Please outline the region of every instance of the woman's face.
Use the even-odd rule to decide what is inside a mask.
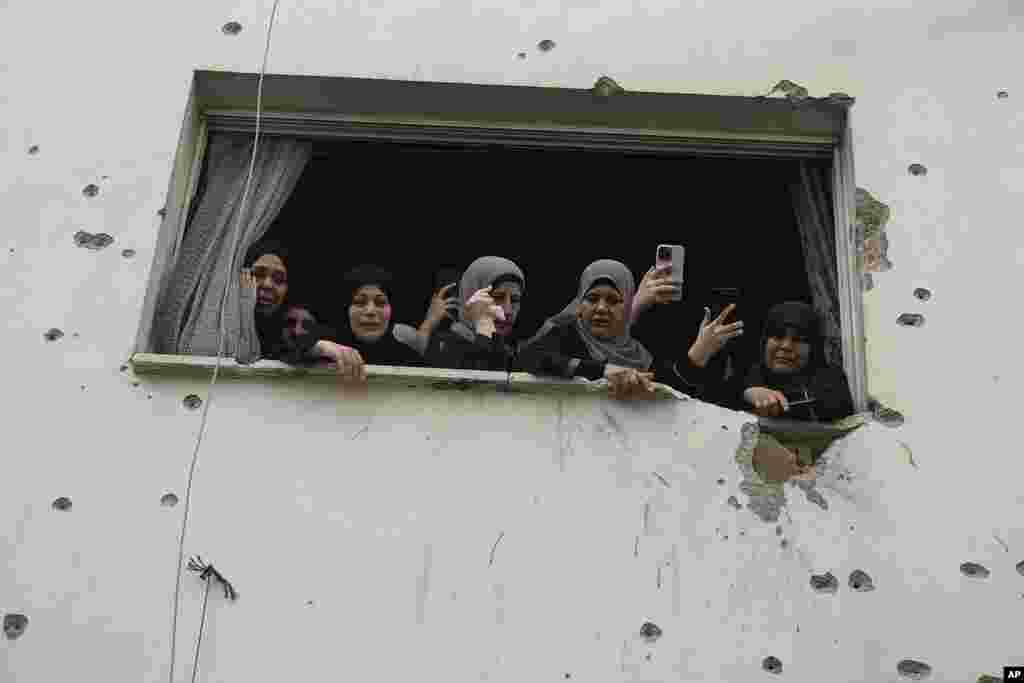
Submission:
[[[785,331],[770,332],[766,337],[765,352],[765,364],[772,371],[782,373],[792,373],[802,371],[809,362],[811,347],[808,339],[796,330],[791,328],[786,328]]]
[[[602,284],[590,289],[584,297],[578,309],[578,316],[585,326],[586,324],[594,336],[601,339],[612,339],[624,335],[626,326],[624,298],[618,290],[609,285]]]
[[[504,310],[505,320],[495,320],[495,331],[497,335],[505,336],[511,333],[521,308],[522,288],[517,282],[505,282],[491,290],[491,296],[495,303]]]
[[[378,285],[365,285],[356,290],[349,308],[350,325],[354,335],[362,341],[371,343],[379,340],[387,331],[392,312],[388,296]]]
[[[287,270],[281,258],[273,254],[262,254],[253,264],[251,271],[257,285],[257,311],[267,314],[273,313],[278,310],[285,300],[288,290],[288,277]]]

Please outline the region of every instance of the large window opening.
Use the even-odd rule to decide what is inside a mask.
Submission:
[[[812,301],[789,187],[798,180],[798,162],[786,160],[696,158],[581,151],[555,151],[364,142],[315,141],[313,156],[266,237],[285,243],[291,251],[290,298],[309,303],[327,324],[337,328],[346,324],[348,303],[340,299],[338,281],[347,268],[371,261],[392,271],[400,283],[393,296],[394,319],[416,326],[423,319],[434,287],[445,271],[459,272],[479,255],[501,255],[517,261],[527,273],[527,293],[517,329],[520,335],[530,335],[574,296],[582,269],[597,258],[615,258],[629,265],[638,281],[652,264],[658,243],[683,244],[686,248],[684,301],[656,307],[644,315],[637,330],[655,356],[672,357],[685,352],[696,333],[705,305],[713,302],[715,288],[738,289],[737,313],[751,331],[760,329],[761,315],[774,303],[785,300]],[[734,344],[737,361],[748,362],[756,351],[755,333]]]
[[[251,153],[256,75],[197,71],[180,143],[136,348],[150,368],[202,366],[216,353],[220,293],[234,274],[228,266],[260,235],[289,247],[289,300],[309,304],[324,324],[343,329],[348,317],[341,275],[357,264],[374,263],[394,273],[393,320],[416,327],[424,318],[432,293],[481,255],[507,256],[526,271],[527,289],[515,336],[525,339],[574,296],[582,269],[593,260],[610,257],[627,263],[638,282],[653,263],[657,244],[682,244],[686,250],[684,301],[655,307],[641,317],[635,335],[660,359],[680,358],[696,335],[705,305],[722,304],[721,290],[731,290],[748,334],[728,345],[737,372],[755,360],[764,315],[773,304],[787,300],[810,302],[824,319],[828,359],[844,367],[858,406],[863,407],[866,390],[858,257],[853,242],[853,163],[847,104],[817,98],[800,103],[760,98],[628,93],[607,100],[585,90],[404,82],[367,79],[267,76],[264,92],[261,141],[249,216],[234,222]],[[228,289],[226,355],[244,366],[259,356],[236,287]],[[231,225],[238,225],[241,251],[232,255],[227,238]]]

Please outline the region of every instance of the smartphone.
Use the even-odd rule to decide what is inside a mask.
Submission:
[[[656,254],[655,265],[657,269],[667,268],[671,268],[670,279],[681,287],[672,297],[672,301],[680,301],[682,297],[683,271],[685,250],[683,246],[679,245],[670,245],[662,244],[657,247]]]
[[[439,289],[455,282],[455,286],[448,291],[448,297],[457,297],[459,285],[462,273],[459,269],[452,267],[443,267],[436,272],[432,293],[436,293]]]

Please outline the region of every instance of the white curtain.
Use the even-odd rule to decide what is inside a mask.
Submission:
[[[823,320],[826,356],[830,363],[843,367],[841,328],[839,309],[838,282],[833,211],[830,198],[831,172],[826,166],[800,161],[800,178],[791,185],[791,193],[803,248],[804,259],[814,307]]]
[[[266,233],[292,192],[311,155],[313,143],[261,135],[245,212],[239,223],[238,217],[251,159],[254,140],[253,134],[211,134],[208,150],[208,165],[206,186],[183,240],[169,279],[159,301],[154,322],[153,345],[158,353],[216,355],[218,350],[221,298],[226,284],[228,291],[224,314],[225,332],[224,355],[248,363],[260,358],[260,350],[252,305],[243,306],[240,300],[240,270],[246,251]],[[232,235],[238,245],[232,250]]]

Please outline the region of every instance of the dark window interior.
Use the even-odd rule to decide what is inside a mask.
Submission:
[[[396,321],[417,326],[422,319],[440,270],[461,270],[479,255],[501,255],[517,261],[527,273],[527,290],[517,329],[521,337],[534,333],[545,318],[561,310],[575,294],[579,276],[586,265],[597,258],[616,258],[630,265],[638,282],[653,262],[658,243],[681,244],[686,248],[684,302],[660,306],[646,315],[637,336],[658,356],[682,354],[693,339],[712,287],[739,288],[738,313],[749,331],[736,349],[742,364],[756,346],[762,313],[775,302],[793,299],[811,301],[788,185],[796,176],[796,161],[781,160],[662,157],[611,152],[445,147],[376,142],[316,142],[315,155],[268,236],[284,241],[292,250],[289,299],[310,303],[319,317],[332,326],[346,325],[348,302],[340,300],[338,282],[347,268],[370,261],[390,269],[401,282],[392,301]]]

